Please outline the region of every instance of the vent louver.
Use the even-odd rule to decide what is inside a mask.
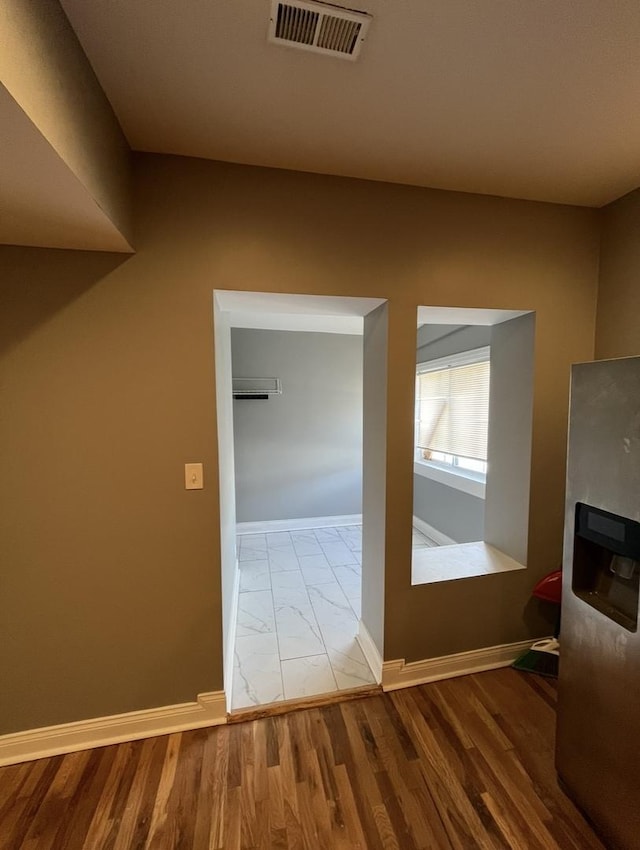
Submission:
[[[274,395],[278,395],[282,394],[282,386],[279,378],[236,378],[232,378],[232,385],[233,397],[237,399],[245,398],[250,399],[266,399]]]
[[[322,3],[297,1],[284,3],[277,0],[272,0],[272,5],[269,29],[269,41],[315,52],[351,59],[357,58],[371,19],[369,15]]]

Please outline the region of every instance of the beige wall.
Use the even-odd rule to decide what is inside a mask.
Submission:
[[[62,9],[57,0],[3,0],[0,6],[0,81],[53,148],[127,240],[131,241],[130,155],[128,146],[114,113]]]
[[[138,274],[134,268],[143,255],[124,260],[121,255],[4,247],[0,249],[0,456],[0,683],[0,733],[9,731],[193,700],[197,693],[218,689],[222,684],[220,570],[215,428],[212,293],[199,299],[191,287],[183,288],[175,273]],[[183,463],[204,461],[206,489],[185,492]]]
[[[599,359],[635,355],[640,354],[640,188],[604,208],[602,212],[602,231],[596,343],[596,355]]]
[[[528,599],[533,581],[560,563],[569,363],[593,357],[598,251],[597,214],[589,210],[142,154],[136,160],[136,255],[128,259],[32,249],[0,249],[0,276],[5,294],[0,313],[22,330],[6,344],[1,365],[4,396],[0,440],[4,452],[0,491],[4,559],[0,645],[3,688],[1,731],[184,701],[222,685],[219,510],[214,385],[212,289],[225,289],[388,298],[386,511],[385,658],[417,659],[515,640],[548,631]],[[410,587],[413,397],[417,305],[488,307],[537,311],[529,563],[527,571],[423,587]],[[183,491],[182,463],[204,461],[206,489]]]

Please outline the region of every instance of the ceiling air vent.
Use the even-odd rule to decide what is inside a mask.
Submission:
[[[351,59],[357,58],[371,19],[370,15],[319,2],[304,2],[300,0],[285,3],[273,0],[269,28],[269,40],[276,43],[311,51]]]

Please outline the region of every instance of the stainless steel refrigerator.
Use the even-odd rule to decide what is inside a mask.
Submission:
[[[640,635],[638,631],[638,609],[640,570],[640,356],[575,365],[572,370],[566,508],[563,562],[563,584],[556,759],[559,777],[568,794],[589,818],[609,848],[640,850]]]

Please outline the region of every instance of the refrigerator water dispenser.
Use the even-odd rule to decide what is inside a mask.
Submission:
[[[631,632],[637,632],[640,577],[640,523],[579,502],[576,505],[572,582],[572,590],[575,595],[619,625]]]

